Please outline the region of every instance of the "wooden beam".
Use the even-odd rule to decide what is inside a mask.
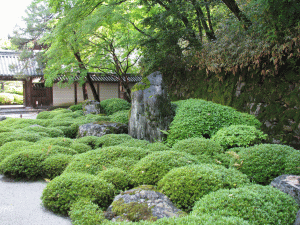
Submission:
[[[78,83],[74,82],[74,94],[75,106],[78,102],[77,95],[77,84]]]

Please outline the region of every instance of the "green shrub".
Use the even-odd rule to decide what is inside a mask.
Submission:
[[[55,109],[51,111],[44,111],[40,112],[37,116],[37,119],[52,119],[56,116],[60,114],[69,113],[72,111],[67,109],[61,108],[57,108],[59,109]]]
[[[99,206],[89,199],[87,198],[80,198],[80,199],[72,204],[70,208],[69,215],[72,221],[72,225],[91,225],[102,224],[103,220],[105,219],[103,211],[99,208]]]
[[[23,95],[13,94],[13,98],[14,98],[13,104],[23,105]]]
[[[92,147],[86,144],[82,143],[78,143],[74,142],[76,143],[72,143],[70,147],[76,151],[78,153],[84,153],[89,151],[92,150]]]
[[[73,149],[69,147],[65,147],[57,145],[51,145],[35,144],[42,147],[40,148],[48,153],[46,154],[49,155],[61,154],[68,155],[76,155],[77,153],[78,152]]]
[[[76,139],[74,143],[81,143],[89,145],[92,149],[95,149],[99,147],[99,146],[96,145],[97,141],[99,138],[100,137],[92,136],[86,136],[84,137],[83,137]]]
[[[48,146],[52,145],[56,145],[64,147],[70,147],[73,142],[73,140],[69,138],[57,137],[59,138],[45,138],[37,142],[39,144],[47,145]]]
[[[228,127],[224,127],[219,130],[213,135],[211,139],[217,142],[223,147],[226,149],[234,147],[248,147],[260,143],[267,138],[267,135],[253,126],[241,125],[232,125]]]
[[[204,214],[200,216],[188,215],[190,216],[188,216],[177,218],[176,217],[164,218],[158,220],[152,225],[249,225],[251,224],[247,222],[249,221],[243,220],[244,219],[238,217],[213,215],[208,214]]]
[[[188,154],[182,152],[170,151],[164,151],[160,152],[154,152],[140,160],[137,164],[135,164],[132,171],[132,175],[135,182],[139,184],[156,185],[159,180],[172,169],[178,167],[184,166],[197,163],[197,160],[192,156]]]
[[[100,102],[101,109],[102,107],[104,111],[107,115],[111,115],[115,113],[116,112],[125,110],[129,110],[131,108],[131,104],[129,103],[125,100],[117,98],[110,98],[112,99],[107,99]]]
[[[61,154],[56,154],[46,158],[45,161],[43,161],[42,165],[41,165],[43,169],[43,175],[47,177],[48,178],[52,179],[62,174],[62,173],[66,167],[71,161],[73,157],[69,155]]]
[[[15,131],[13,132],[8,132],[0,133],[0,146],[8,142],[17,141],[21,141],[36,142],[44,137],[39,134],[36,134],[32,132],[23,132]],[[46,133],[45,136],[47,136]]]
[[[22,147],[27,147],[25,146],[33,145],[33,143],[32,142],[24,141],[13,141],[5,144],[0,147],[0,162],[8,156],[15,153],[23,150]]]
[[[246,175],[243,174],[235,169],[227,169],[223,166],[207,164],[200,164],[198,165],[192,165],[171,169],[158,183],[158,189],[168,196],[173,203],[179,208],[186,211],[190,211],[194,205],[195,201],[197,201],[204,195],[217,190],[226,188],[227,189],[233,188],[240,187],[248,183],[250,183]]]
[[[93,175],[88,174],[74,173],[63,173],[63,174],[53,179],[46,187],[43,191],[42,197],[42,201],[45,207],[54,212],[60,214],[67,215],[71,205],[82,197],[91,199],[95,204],[99,205],[103,209],[109,206],[113,198],[115,190],[113,185]]]
[[[9,132],[13,132],[14,130],[8,127],[0,127],[0,133]]]
[[[73,124],[69,126],[58,126],[55,128],[62,130],[63,132],[63,134],[65,137],[73,139],[77,137],[79,126],[75,124]]]
[[[178,105],[174,119],[171,124],[168,132],[167,141],[168,145],[172,146],[176,142],[179,140],[195,137],[204,137],[208,138],[215,134],[219,129],[226,126],[244,124],[242,125],[247,125],[259,127],[261,124],[254,116],[241,113],[230,107],[221,105],[211,102],[199,99],[190,99],[182,102]]]
[[[33,179],[33,180],[41,177],[43,173],[42,162],[45,160],[46,156],[45,152],[41,151],[31,150],[26,150],[24,151],[18,152],[11,155],[5,158],[0,164],[0,173],[9,177],[17,178],[20,179],[24,178],[29,179]]]
[[[99,137],[96,143],[96,146],[101,147],[105,147],[118,145],[123,143],[132,139],[132,137],[130,135],[126,134],[107,134],[103,136]]]
[[[127,124],[129,123],[129,110],[124,110],[116,112],[109,116],[112,122],[117,122]]]
[[[109,121],[111,120],[109,116],[105,116],[102,114],[88,114],[84,117],[87,117],[85,118],[91,122],[96,122]]]
[[[203,154],[210,156],[214,156],[215,155],[223,152],[224,151],[222,147],[216,142],[209,139],[201,138],[188,138],[190,139],[181,140],[176,143],[172,148],[173,151],[176,151],[185,152],[200,158]]]
[[[128,172],[131,171],[134,165],[135,164],[139,161],[138,160],[130,158],[131,157],[121,157],[123,158],[115,159],[117,160],[111,162],[109,166],[109,168],[112,167],[116,167]]]
[[[44,127],[37,125],[39,126],[33,126],[22,129],[22,132],[33,132],[38,133],[43,132],[48,134],[50,138],[51,137],[53,138],[56,137],[63,137],[64,135],[63,131],[59,129],[55,128],[52,128]]]
[[[160,142],[153,142],[155,143],[151,143],[147,145],[147,149],[153,152],[156,151],[166,151],[171,150],[168,146]]]
[[[234,216],[242,218],[249,221],[249,223],[257,225],[274,224],[279,224],[292,225],[294,223],[298,209],[298,207],[294,199],[290,196],[271,186],[252,185],[235,189],[225,190],[218,190],[202,197],[195,205],[192,214],[194,215],[211,214],[223,216]]]
[[[215,163],[223,166],[227,168],[229,168],[231,164],[233,164],[235,160],[238,160],[239,158],[239,154],[238,156],[237,152],[233,151],[233,149],[237,149],[238,148],[233,148],[223,153],[221,153],[214,156],[214,159]]]
[[[43,111],[41,112],[37,115],[36,119],[51,119],[51,112],[49,111]]]
[[[295,150],[291,147],[283,145],[271,144],[260,144],[241,150],[238,154],[239,157],[235,160],[234,166],[249,177],[253,181],[260,184],[268,184],[276,177],[284,173],[285,167],[286,157],[290,154]]]
[[[144,148],[148,148],[149,143],[150,144],[149,142],[145,140],[141,140],[132,138],[133,139],[130,139],[118,145],[119,146],[134,147]]]
[[[128,174],[128,173],[123,170],[119,168],[109,168],[100,172],[99,172],[97,176],[101,178],[114,185],[117,191],[120,190],[124,190],[132,188],[132,179]]]
[[[68,166],[64,172],[81,172],[93,174],[96,174],[103,170],[107,169],[114,161],[124,157],[128,157],[134,160],[138,160],[146,156],[150,152],[146,150],[138,148],[128,147],[115,146],[108,147],[91,151],[75,156],[71,163]]]
[[[300,175],[300,154],[299,150],[294,150],[286,157],[285,164],[285,169],[284,174],[299,175]],[[1,153],[1,147],[0,149],[0,155]]]
[[[82,103],[78,103],[80,104],[73,105],[68,108],[74,112],[79,110],[83,110],[82,105]]]

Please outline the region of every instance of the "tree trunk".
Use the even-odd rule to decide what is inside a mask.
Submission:
[[[82,86],[83,98],[85,100],[89,99],[88,98],[88,94],[86,86],[86,84],[85,82]]]
[[[243,22],[244,24],[243,26],[246,31],[252,24],[252,23],[246,16],[239,8],[235,0],[222,0],[231,11],[232,12],[233,12],[236,17],[237,17],[239,21]]]

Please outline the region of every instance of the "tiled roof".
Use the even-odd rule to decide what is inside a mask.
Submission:
[[[41,71],[41,70],[38,69],[38,63],[33,60],[28,61],[26,67],[24,62],[20,61],[19,56],[20,54],[17,52],[5,50],[0,50],[0,76],[6,77],[21,76],[34,76],[34,77],[43,75]]]
[[[110,83],[119,82],[118,79],[117,79],[113,76],[108,75],[104,75],[100,73],[87,73],[90,75],[93,82],[106,82]],[[131,83],[136,83],[141,81],[142,77],[140,76],[129,75],[128,77],[128,81]],[[68,81],[68,77],[64,75],[63,75],[59,77],[55,80],[55,82],[64,81]],[[77,76],[72,80],[79,81],[80,77],[78,76]]]

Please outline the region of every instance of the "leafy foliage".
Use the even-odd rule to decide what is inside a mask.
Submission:
[[[215,141],[220,144],[220,145],[226,149],[234,147],[248,147],[252,145],[261,143],[262,141],[266,139],[267,135],[263,134],[263,132],[257,129],[253,126],[241,125],[230,125],[232,126],[222,128],[215,133],[212,137],[211,139]]]
[[[233,188],[240,187],[248,183],[250,183],[247,176],[238,171],[234,169],[227,169],[223,166],[206,164],[200,164],[198,165],[192,165],[176,168],[173,169],[164,176],[158,183],[158,189],[163,191],[163,193],[167,195],[174,204],[181,209],[187,211],[191,211],[196,201],[206,194],[213,192],[220,189],[227,189]]]
[[[235,189],[225,190],[220,190],[211,193],[203,197],[195,204],[192,215],[212,214],[222,216],[233,216],[242,218],[248,221],[252,224],[277,224],[279,223],[292,225],[295,220],[298,207],[294,199],[290,196],[271,186],[252,185]]]
[[[107,115],[111,115],[119,111],[129,110],[131,108],[131,104],[124,100],[119,98],[110,98],[112,99],[107,99],[100,102],[100,105],[104,110]]]
[[[44,160],[41,166],[42,166],[43,170],[43,176],[44,174],[46,178],[48,178],[52,179],[62,174],[62,173],[66,167],[71,161],[73,157],[69,155],[61,154],[55,154],[55,155],[48,157]]]
[[[123,111],[119,111],[114,113],[110,116],[112,122],[117,122],[121,123],[128,124],[129,120],[129,111],[127,110],[121,110]]]

